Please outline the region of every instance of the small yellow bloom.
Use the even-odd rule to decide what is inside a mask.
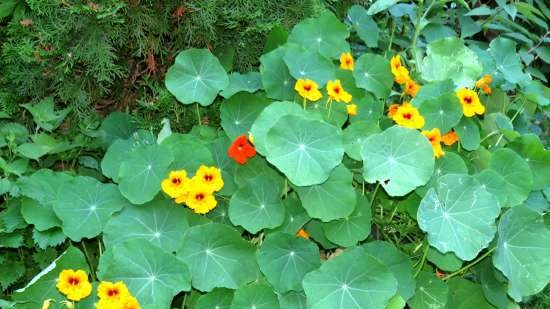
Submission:
[[[340,57],[340,68],[344,70],[349,70],[353,71],[354,67],[354,61],[353,57],[350,52],[346,52],[348,53],[342,53]]]
[[[90,295],[92,290],[92,287],[88,279],[87,273],[82,270],[65,269],[59,274],[56,286],[59,291],[66,296],[68,300],[75,301],[79,301],[84,298]]]
[[[401,104],[391,104],[388,109],[387,115],[388,117],[393,119],[400,105]]]
[[[480,101],[478,96],[476,92],[472,90],[465,88],[460,88],[456,93],[463,108],[463,114],[467,117],[471,117],[477,114],[481,115],[485,112],[485,108]]]
[[[394,76],[394,79],[396,83],[401,84],[405,84],[410,78],[408,69],[402,65],[400,55],[395,55],[397,56],[392,57],[390,61],[391,67],[391,71]]]
[[[310,236],[309,233],[307,233],[304,229],[300,229],[297,233],[296,235],[303,238],[308,239],[309,239]]]
[[[196,172],[193,178],[197,180],[210,187],[212,191],[216,192],[222,189],[224,185],[221,172],[219,168],[213,167],[209,167],[201,165]]]
[[[98,286],[97,290],[97,294],[99,299],[103,299],[111,301],[119,301],[124,298],[131,294],[130,293],[127,287],[124,282],[120,281],[114,283],[107,281],[102,281]]]
[[[197,214],[205,214],[215,208],[217,204],[215,197],[213,196],[213,192],[210,186],[206,185],[202,182],[196,181],[191,181],[190,185],[190,189],[186,199],[185,200],[185,204],[190,208]]]
[[[326,89],[330,100],[334,100],[338,102],[343,102],[347,103],[351,102],[352,98],[351,94],[350,94],[344,90],[339,79],[334,81],[328,81]]]
[[[180,170],[176,171],[171,171],[168,178],[163,180],[161,184],[162,190],[168,195],[172,198],[176,198],[186,194],[187,190],[188,190],[187,186],[189,181],[187,174],[185,170]]]
[[[420,114],[418,110],[408,102],[404,102],[401,106],[398,107],[393,119],[398,125],[409,128],[414,129],[419,129],[423,127],[425,123],[424,118]]]
[[[319,100],[322,96],[321,92],[319,91],[317,83],[315,81],[307,79],[298,79],[295,84],[294,88],[298,93],[301,97],[310,101],[315,101]]]
[[[415,97],[420,89],[420,86],[411,79],[410,79],[406,81],[405,86],[405,93],[413,97]]]
[[[441,146],[441,134],[439,128],[435,128],[431,130],[426,130],[422,131],[422,134],[428,139],[432,146],[434,155],[437,159],[444,155],[444,152]]]
[[[346,108],[348,115],[353,116],[357,115],[357,105],[355,104],[350,104],[346,106]]]
[[[441,140],[446,146],[450,146],[452,145],[459,140],[459,138],[457,134],[454,130],[455,129],[450,129],[452,130],[448,132],[442,136],[441,135]]]
[[[140,309],[141,307],[139,303],[136,298],[132,296],[129,296],[122,300],[121,305],[119,308],[122,309]]]

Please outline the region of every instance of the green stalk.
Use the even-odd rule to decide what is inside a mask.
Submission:
[[[196,108],[197,119],[198,121],[198,125],[201,125],[201,116],[199,108],[199,103],[197,103],[195,104]]]
[[[493,247],[484,254],[477,259],[458,270],[442,278],[442,280],[447,280],[467,270],[473,266],[477,264],[492,253],[496,248],[497,247]]]

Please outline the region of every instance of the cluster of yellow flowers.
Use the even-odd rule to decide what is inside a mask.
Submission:
[[[140,305],[136,298],[132,295],[125,284],[121,281],[114,283],[106,281],[101,281],[97,289],[98,301],[95,305],[96,309],[140,309]],[[89,296],[92,291],[92,286],[88,279],[88,274],[82,270],[64,269],[59,273],[56,286],[60,293],[64,294],[70,302],[67,302],[67,307],[74,308],[74,301],[79,301]],[[53,299],[48,299],[43,302],[42,309],[48,309]]]
[[[217,203],[213,193],[221,190],[224,185],[220,169],[216,167],[209,167],[201,165],[198,169],[193,177],[189,179],[185,170],[181,170],[171,171],[168,177],[162,181],[161,185],[163,192],[175,199],[176,203],[182,204],[184,203],[196,213],[201,214],[207,213],[216,207]]]
[[[395,55],[397,56],[392,57],[390,61],[391,67],[391,71],[394,77],[394,81],[400,85],[405,85],[404,92],[412,97],[415,97],[420,89],[420,85],[414,82],[414,80],[410,77],[408,69],[403,65],[402,66],[400,55]]]

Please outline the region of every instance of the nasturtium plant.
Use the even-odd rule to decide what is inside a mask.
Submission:
[[[335,67],[332,61],[315,51],[305,49],[305,48],[300,45],[289,43],[285,47],[284,61],[287,66],[291,76],[295,79],[309,79],[313,80],[320,85],[325,85],[330,80],[335,79]]]
[[[372,216],[371,211],[371,206],[369,200],[364,196],[357,194],[354,207],[353,212],[344,218],[330,221],[323,225],[324,232],[327,239],[336,244],[347,247],[352,246],[367,238],[371,231],[371,220]]]
[[[239,93],[224,101],[220,108],[221,125],[224,130],[231,140],[243,134],[248,134],[254,121],[260,113],[271,101],[261,94],[251,94],[244,92],[243,93]]]
[[[438,128],[442,132],[447,132],[449,131],[458,124],[462,117],[462,108],[459,103],[458,99],[454,93],[446,93],[436,98],[424,100],[420,106],[420,113],[425,117],[426,121],[425,128],[428,129]]]
[[[378,98],[384,98],[389,95],[393,82],[392,74],[391,74],[389,61],[380,55],[372,54],[364,54],[358,58],[356,63],[357,69],[353,72],[358,87],[365,89],[373,94]]]
[[[507,197],[507,206],[515,206],[521,204],[527,197],[533,186],[533,178],[531,170],[525,160],[511,149],[500,149],[492,153],[489,164],[489,169],[495,171],[503,177],[506,189],[505,194]]]
[[[267,97],[279,100],[289,100],[294,98],[295,94],[293,87],[296,81],[291,75],[284,61],[284,57],[286,53],[286,48],[281,46],[274,50],[263,55],[260,59],[260,71],[263,87],[265,90]]]

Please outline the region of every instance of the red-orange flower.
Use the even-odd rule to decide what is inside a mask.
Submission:
[[[239,164],[245,164],[248,159],[253,157],[256,155],[256,151],[254,147],[249,143],[247,137],[244,135],[240,135],[242,136],[237,137],[231,145],[228,150],[228,156],[233,159]]]

